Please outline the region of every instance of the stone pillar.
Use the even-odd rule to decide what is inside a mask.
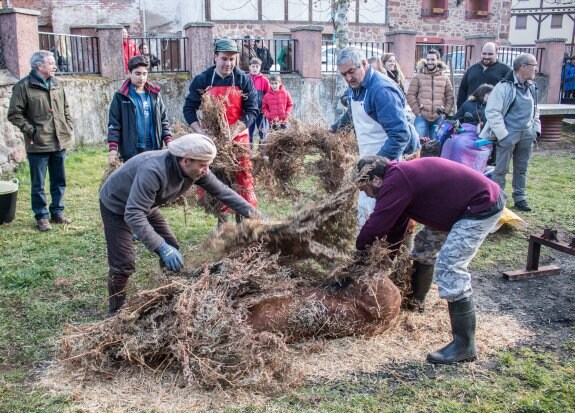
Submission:
[[[310,25],[296,27],[291,29],[291,37],[295,41],[294,64],[295,70],[305,79],[321,79],[322,75],[321,55],[322,43],[322,35],[323,27]]]
[[[471,54],[466,57],[470,66],[480,61],[481,57],[481,52],[484,45],[489,42],[496,42],[496,35],[476,34],[478,35],[471,35],[465,36],[465,43],[466,49],[469,49],[469,46],[471,46]]]
[[[390,51],[396,55],[396,59],[401,67],[404,75],[408,81],[411,80],[414,74],[416,62],[415,61],[416,39],[417,32],[413,30],[397,30],[386,33],[386,41],[391,42]]]
[[[114,24],[108,25],[97,25],[96,29],[99,45],[99,52],[101,76],[114,80],[123,80],[127,78],[125,70],[123,43],[123,37],[122,32],[123,26]]]
[[[547,102],[539,102],[542,103],[560,103],[561,77],[562,66],[564,57],[566,39],[562,38],[550,38],[546,39],[535,40],[536,48],[537,48],[536,55],[539,66],[539,72],[549,77],[548,86]]]
[[[192,78],[203,71],[208,67],[214,64],[214,46],[213,31],[214,23],[208,22],[195,22],[184,25],[185,35],[187,39],[186,58],[186,63],[189,71]]]
[[[39,12],[33,10],[14,8],[0,8],[0,40],[6,67],[16,78],[21,78],[27,75],[31,69],[29,61],[32,54],[39,49],[38,20]]]

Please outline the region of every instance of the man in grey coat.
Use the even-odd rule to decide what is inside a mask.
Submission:
[[[497,139],[497,155],[495,169],[491,178],[504,190],[511,159],[513,159],[512,195],[516,209],[527,212],[532,210],[526,199],[526,180],[528,164],[530,159],[533,142],[541,134],[541,128],[537,98],[537,86],[534,80],[538,64],[535,56],[526,53],[518,56],[513,63],[513,70],[493,89],[487,102],[485,112],[487,123],[480,135],[483,139]]]
[[[125,302],[128,278],[135,270],[135,257],[132,242],[132,234],[136,235],[149,250],[159,255],[161,264],[171,271],[180,271],[185,264],[179,250],[177,239],[163,216],[159,213],[159,206],[173,202],[187,191],[194,184],[199,186],[243,217],[252,218],[260,216],[259,212],[235,192],[221,182],[210,172],[209,167],[216,155],[216,147],[210,138],[199,134],[189,134],[169,143],[167,150],[145,152],[135,156],[129,160],[109,177],[100,190],[100,207],[107,246],[109,270],[108,277],[109,315],[115,314]]]

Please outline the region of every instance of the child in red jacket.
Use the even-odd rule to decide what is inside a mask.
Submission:
[[[284,89],[284,87],[281,82],[281,77],[277,74],[271,74],[269,78],[271,90],[264,96],[262,104],[262,109],[273,130],[284,129],[287,127],[287,122],[292,110],[293,105],[291,97],[288,91]]]
[[[258,57],[252,57],[249,62],[249,72],[248,74],[253,83],[258,95],[258,104],[260,112],[255,121],[249,128],[250,143],[253,149],[253,141],[256,130],[258,131],[259,137],[259,142],[263,141],[268,129],[268,123],[262,112],[262,102],[264,95],[271,90],[268,79],[260,72],[261,68],[262,62]]]

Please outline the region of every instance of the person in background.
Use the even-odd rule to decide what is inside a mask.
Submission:
[[[480,135],[481,139],[497,139],[497,154],[495,168],[491,178],[504,190],[506,185],[506,178],[511,160],[513,159],[512,195],[515,209],[527,212],[532,211],[526,200],[526,180],[528,166],[534,141],[541,133],[541,126],[539,114],[537,86],[534,80],[538,64],[536,58],[531,54],[525,53],[520,55],[513,61],[513,70],[500,82],[495,86],[488,99],[485,111],[487,122]]]
[[[381,59],[386,72],[387,76],[395,82],[405,94],[405,78],[398,63],[397,63],[395,53],[385,53]]]
[[[408,298],[408,309],[423,312],[425,299],[433,280],[437,285],[440,298],[447,300],[453,340],[443,348],[427,355],[428,363],[449,364],[475,360],[477,356],[475,341],[476,317],[472,294],[471,279],[468,266],[492,228],[497,222],[505,205],[506,196],[496,183],[468,167],[446,159],[435,157],[417,159],[407,162],[394,162],[382,157],[370,156],[360,159],[357,166],[360,184],[359,189],[376,200],[375,209],[361,229],[356,240],[356,247],[360,252],[373,244],[376,239],[385,239],[393,246],[404,238],[410,218],[424,225],[415,237],[411,256],[416,270],[412,277],[412,292]]]
[[[293,103],[290,95],[281,82],[281,78],[279,74],[273,74],[269,76],[270,90],[263,98],[262,109],[273,130],[284,129],[287,127],[287,123],[293,107]]]
[[[575,97],[575,57],[571,57],[566,60],[562,75],[563,81],[563,97],[569,99]]]
[[[244,38],[239,56],[239,65],[240,69],[249,72],[249,68],[250,62],[252,58],[257,58],[257,54],[255,49],[255,45],[254,38],[247,34]]]
[[[253,141],[255,132],[257,129],[259,137],[259,142],[262,142],[269,126],[267,120],[262,111],[262,103],[264,95],[270,91],[270,84],[267,78],[260,72],[261,66],[261,61],[258,57],[250,59],[249,71],[248,75],[252,81],[258,94],[258,104],[259,112],[254,123],[249,128],[250,144],[253,150],[254,145]]]
[[[481,51],[481,60],[468,68],[465,72],[459,87],[457,99],[457,107],[460,108],[466,101],[471,93],[483,84],[490,84],[494,86],[506,76],[511,70],[511,68],[498,60],[498,50],[496,44],[492,42],[488,42],[483,47]]]
[[[221,182],[210,172],[209,167],[216,155],[216,148],[212,140],[206,136],[198,134],[188,134],[170,143],[167,150],[148,152],[135,156],[109,176],[100,190],[100,208],[106,242],[108,258],[108,315],[112,316],[122,307],[126,299],[126,290],[129,278],[135,270],[135,255],[132,243],[133,235],[137,236],[148,250],[157,254],[160,258],[160,266],[174,272],[180,271],[184,266],[184,259],[175,235],[159,210],[159,206],[173,202],[188,191],[192,185],[197,185],[242,216],[250,218],[258,218],[262,215],[235,192]]]
[[[283,47],[282,47],[278,56],[277,61],[280,67],[281,72],[292,72],[292,47],[290,41]]]
[[[490,94],[493,89],[493,86],[489,84],[484,84],[479,86],[463,104],[454,116],[460,123],[467,123],[479,126],[478,133],[486,123],[485,112],[485,108]]]
[[[436,136],[436,128],[443,119],[443,114],[449,114],[453,108],[454,102],[453,88],[448,76],[442,73],[445,67],[444,63],[440,61],[440,55],[438,51],[434,49],[430,49],[427,53],[426,60],[422,59],[417,65],[417,72],[411,82],[406,96],[407,101],[416,117],[414,123],[416,129],[420,137],[423,141],[434,140]]]
[[[128,63],[131,58],[140,54],[136,44],[133,40],[129,39],[129,35],[127,30],[124,28],[122,29],[123,41],[123,48],[124,62],[125,72],[128,73],[129,71],[128,67]]]
[[[261,60],[261,72],[268,73],[270,69],[274,65],[274,61],[268,48],[264,45],[264,41],[261,37],[257,37],[255,41],[255,49],[257,57]]]
[[[148,59],[149,63],[149,67],[150,71],[154,71],[154,68],[157,68],[160,64],[160,59],[155,56],[154,54],[150,53],[148,44],[144,43],[140,44],[139,49],[141,55]]]
[[[125,162],[139,153],[152,150],[158,150],[169,143],[172,139],[165,106],[158,86],[152,85],[147,81],[149,62],[145,56],[139,55],[130,59],[129,64],[130,77],[114,95],[109,109],[108,136],[107,140],[109,149],[108,160],[110,165],[116,164],[120,159]]]
[[[387,76],[383,63],[380,57],[376,56],[372,56],[367,59],[370,66],[375,70],[382,74]]]
[[[31,195],[31,204],[38,230],[43,232],[52,229],[50,221],[60,224],[69,224],[72,220],[64,214],[64,195],[66,187],[66,173],[65,168],[66,150],[73,146],[73,124],[64,88],[55,76],[57,68],[54,56],[50,51],[40,50],[33,53],[30,59],[31,72],[13,86],[7,117],[10,122],[20,129],[23,135],[30,171]],[[45,189],[46,171],[49,171],[51,203],[48,210]]]

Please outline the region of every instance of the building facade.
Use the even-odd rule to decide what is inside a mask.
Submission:
[[[41,12],[39,23],[41,31],[77,34],[88,34],[90,28],[100,24],[122,24],[134,35],[175,35],[181,34],[186,23],[210,21],[216,23],[214,35],[237,37],[248,34],[268,38],[288,38],[292,27],[310,24],[318,24],[324,27],[324,38],[329,39],[333,33],[331,0],[304,0],[300,2],[285,0],[251,0],[234,3],[227,0],[164,0],[160,2],[147,0],[12,0],[13,7],[33,9]],[[415,30],[424,39],[439,43],[462,42],[465,35],[490,34],[504,42],[508,40],[511,0],[350,0],[348,19],[350,24],[349,41],[384,41],[385,33],[394,30]]]

